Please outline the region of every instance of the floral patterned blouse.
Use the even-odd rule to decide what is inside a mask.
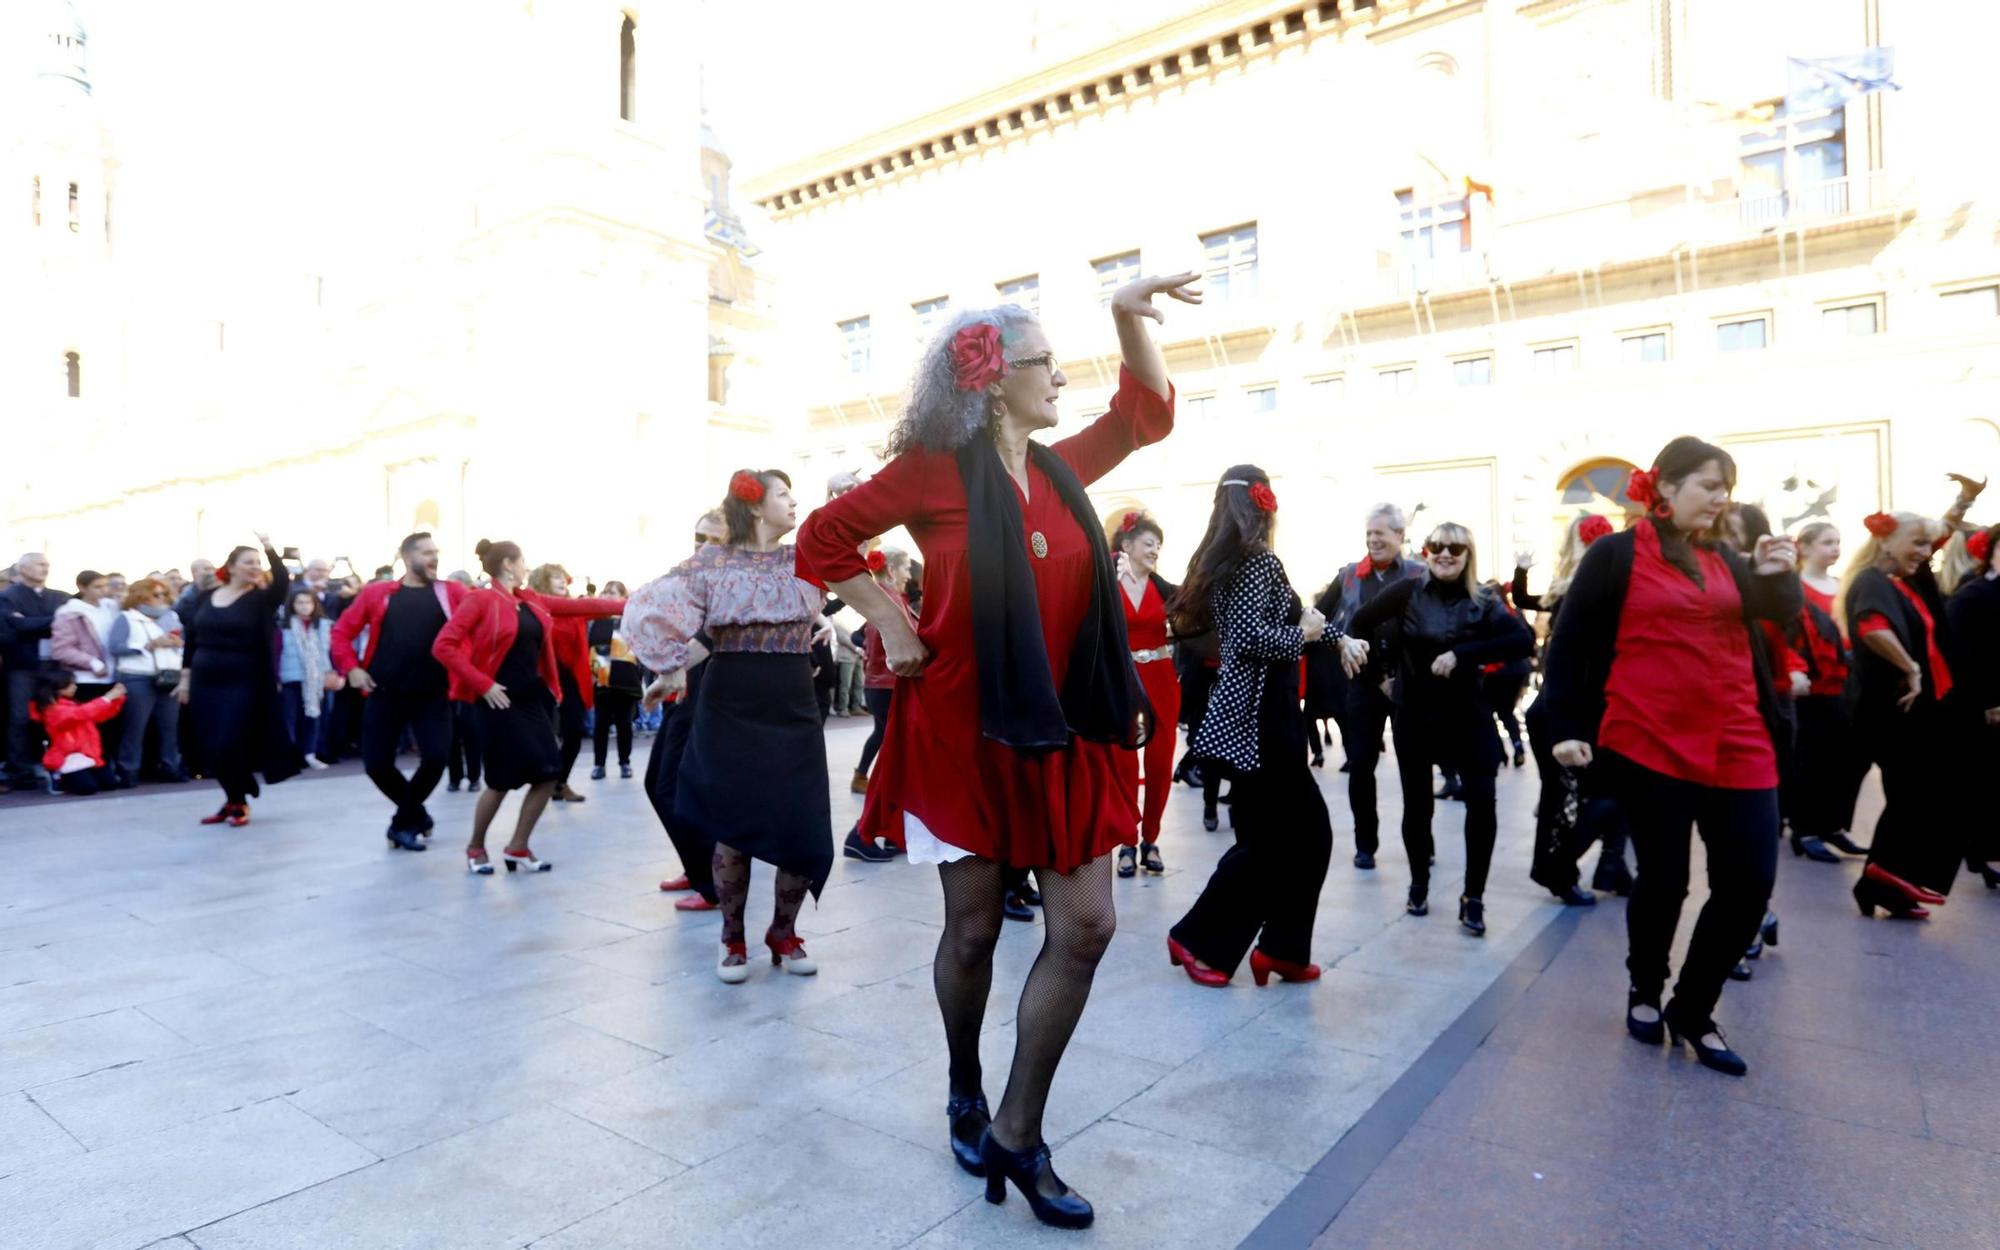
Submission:
[[[809,653],[815,620],[823,610],[824,592],[795,575],[794,547],[785,544],[764,553],[711,544],[668,573],[638,588],[627,602],[621,631],[637,659],[655,672],[670,673],[686,667],[689,645],[698,633],[707,635],[713,652]]]

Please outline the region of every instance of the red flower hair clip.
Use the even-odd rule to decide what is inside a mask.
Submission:
[[[865,563],[868,570],[871,574],[879,574],[885,571],[888,567],[886,555],[879,549],[868,553]]]
[[[1990,561],[1992,544],[1992,530],[1980,530],[1968,537],[1966,543],[1966,549],[1969,556],[1982,567]]]
[[[969,392],[980,391],[1005,375],[1006,367],[999,328],[995,325],[981,322],[965,326],[956,333],[949,348],[957,390]]]
[[[1863,523],[1868,532],[1878,539],[1890,537],[1898,530],[1899,524],[1895,517],[1885,512],[1876,512],[1866,517]]]
[[[1251,502],[1261,511],[1267,513],[1275,513],[1278,509],[1278,500],[1268,484],[1261,482],[1251,484],[1248,491]]]
[[[763,481],[757,475],[748,471],[738,471],[732,476],[729,486],[729,493],[732,498],[753,505],[763,502],[766,491]]]
[[[1645,508],[1649,508],[1659,501],[1658,485],[1659,475],[1657,470],[1635,470],[1628,479],[1625,493],[1631,501]]]
[[[1120,533],[1130,533],[1137,527],[1141,514],[1136,511],[1129,511],[1123,517],[1120,524]]]
[[[1582,519],[1577,528],[1578,539],[1586,548],[1602,538],[1609,536],[1613,531],[1613,526],[1608,519],[1600,515],[1591,515]]]

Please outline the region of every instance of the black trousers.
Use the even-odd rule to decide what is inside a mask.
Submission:
[[[1673,995],[1687,1021],[1709,1020],[1731,969],[1753,941],[1765,915],[1775,878],[1779,838],[1777,790],[1732,790],[1712,788],[1665,776],[1607,751],[1600,751],[1596,765],[1612,773],[1637,856],[1638,872],[1628,906],[1628,971],[1633,988],[1656,1002],[1670,972],[1670,954],[1689,884],[1692,835],[1698,829],[1706,849],[1709,896],[1698,917]]]
[[[1331,855],[1332,835],[1328,810],[1303,756],[1290,750],[1253,773],[1230,773],[1235,844],[1222,856],[1197,901],[1172,929],[1172,936],[1206,965],[1232,975],[1254,942],[1272,958],[1299,963],[1310,963],[1311,938],[1318,900]],[[1222,774],[1225,766],[1214,760],[1203,760],[1204,777]]]
[[[634,715],[636,711],[639,697],[638,693],[609,687],[598,687],[595,693],[595,716],[593,730],[594,763],[601,769],[606,765],[611,730],[616,729],[619,764],[623,766],[630,766]]]
[[[1952,753],[1955,735],[1961,738],[1967,729],[1951,724],[1945,709],[1929,698],[1919,700],[1907,713],[1891,713],[1898,719],[1867,727],[1868,752],[1881,771],[1884,805],[1871,840],[1868,861],[1905,880],[1948,895],[1967,847],[1967,837],[1957,810],[1956,786],[1975,784],[1969,777],[1960,781]]]
[[[1392,704],[1379,685],[1364,674],[1363,679],[1349,680],[1345,715],[1340,726],[1349,768],[1348,795],[1355,828],[1356,850],[1373,855],[1379,848],[1376,771],[1384,746],[1384,730],[1391,718]],[[1426,794],[1430,793],[1428,776],[1422,788]]]
[[[1785,807],[1794,835],[1822,837],[1851,830],[1859,793],[1870,766],[1842,696],[1808,696],[1797,701],[1798,741],[1791,786]]]
[[[1509,742],[1517,748],[1522,741],[1522,724],[1517,708],[1528,679],[1525,674],[1492,673],[1481,676],[1485,696]]]
[[[1466,868],[1463,894],[1473,898],[1483,898],[1497,835],[1496,764],[1489,759],[1448,759],[1433,748],[1411,717],[1397,717],[1397,767],[1403,795],[1402,838],[1411,868],[1413,889],[1428,892],[1430,860],[1434,852],[1433,824],[1435,800],[1431,785],[1431,770],[1434,763],[1459,780],[1462,790]],[[1490,725],[1479,727],[1490,735]]]
[[[1583,771],[1566,780],[1569,771],[1555,761],[1545,710],[1539,698],[1528,709],[1523,719],[1537,767],[1540,787],[1536,811],[1536,838],[1529,879],[1558,894],[1580,883],[1580,861],[1593,842],[1601,842],[1600,874],[1611,864],[1624,865],[1628,837],[1624,818],[1616,798],[1604,792],[1607,787],[1600,778]],[[1561,813],[1569,784],[1579,787],[1576,820],[1566,823]]]
[[[451,737],[448,765],[449,780],[455,785],[465,782],[478,783],[482,773],[482,754],[478,720],[471,704],[452,702],[451,707]]]
[[[8,669],[5,674],[7,697],[7,781],[14,788],[27,789],[36,784],[38,763],[42,752],[43,735],[41,725],[29,719],[29,708],[40,669]]]
[[[364,702],[362,733],[362,758],[367,776],[396,807],[391,828],[414,831],[421,828],[426,815],[424,805],[447,768],[451,739],[451,703],[443,697],[412,697],[377,688]],[[397,767],[397,752],[406,730],[415,738],[420,764],[407,780]]]
[[[864,695],[867,707],[874,722],[869,738],[864,743],[857,769],[858,773],[865,776],[869,771],[882,745],[894,692],[893,688],[865,688]]]

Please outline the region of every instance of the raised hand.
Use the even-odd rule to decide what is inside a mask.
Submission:
[[[1798,561],[1796,542],[1789,537],[1780,535],[1767,535],[1758,540],[1752,565],[1757,573],[1765,575],[1780,574],[1795,571]]]
[[[1981,495],[1988,484],[1988,480],[1983,478],[1975,483],[1968,475],[1949,473],[1948,478],[1958,485],[1962,498],[1969,502],[1975,500]]]
[[[1111,306],[1114,316],[1132,316],[1148,318],[1157,322],[1164,322],[1165,315],[1153,305],[1154,296],[1163,294],[1182,303],[1198,305],[1202,302],[1202,293],[1192,285],[1200,279],[1193,271],[1167,276],[1142,276],[1121,287],[1114,295]]]

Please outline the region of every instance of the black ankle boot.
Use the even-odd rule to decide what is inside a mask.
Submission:
[[[969,1097],[948,1099],[947,1112],[950,1143],[953,1155],[959,1166],[970,1175],[984,1177],[985,1169],[981,1153],[982,1142],[991,1120],[990,1112],[982,1094]]]
[[[1728,1046],[1726,1039],[1712,1020],[1688,1020],[1677,1015],[1674,1010],[1675,1004],[1670,1003],[1662,1013],[1662,1019],[1673,1042],[1677,1045],[1684,1040],[1692,1047],[1699,1062],[1704,1066],[1729,1075],[1740,1076],[1747,1074],[1747,1063]],[[1706,1045],[1703,1039],[1712,1033],[1722,1045],[1712,1048]]]
[[[1633,1038],[1649,1045],[1659,1045],[1665,1040],[1665,1027],[1659,1015],[1660,1009],[1657,993],[1647,994],[1633,988],[1628,990],[1628,1009],[1625,1026]],[[1643,1020],[1634,1016],[1633,1011],[1640,1006],[1653,1008],[1655,1019]]]
[[[1412,884],[1409,889],[1406,901],[1406,913],[1415,916],[1424,916],[1428,915],[1427,892],[1427,885],[1421,886]]]
[[[1474,937],[1483,937],[1486,931],[1483,910],[1483,900],[1475,897],[1460,896],[1458,917],[1460,925]]]
[[[1048,1147],[1040,1141],[1026,1151],[1013,1151],[1001,1145],[995,1138],[989,1125],[982,1140],[981,1153],[986,1183],[986,1200],[995,1205],[1005,1202],[1007,1182],[1011,1181],[1020,1191],[1038,1220],[1056,1227],[1078,1229],[1089,1227],[1094,1218],[1094,1210],[1089,1202],[1071,1190],[1054,1172]]]

